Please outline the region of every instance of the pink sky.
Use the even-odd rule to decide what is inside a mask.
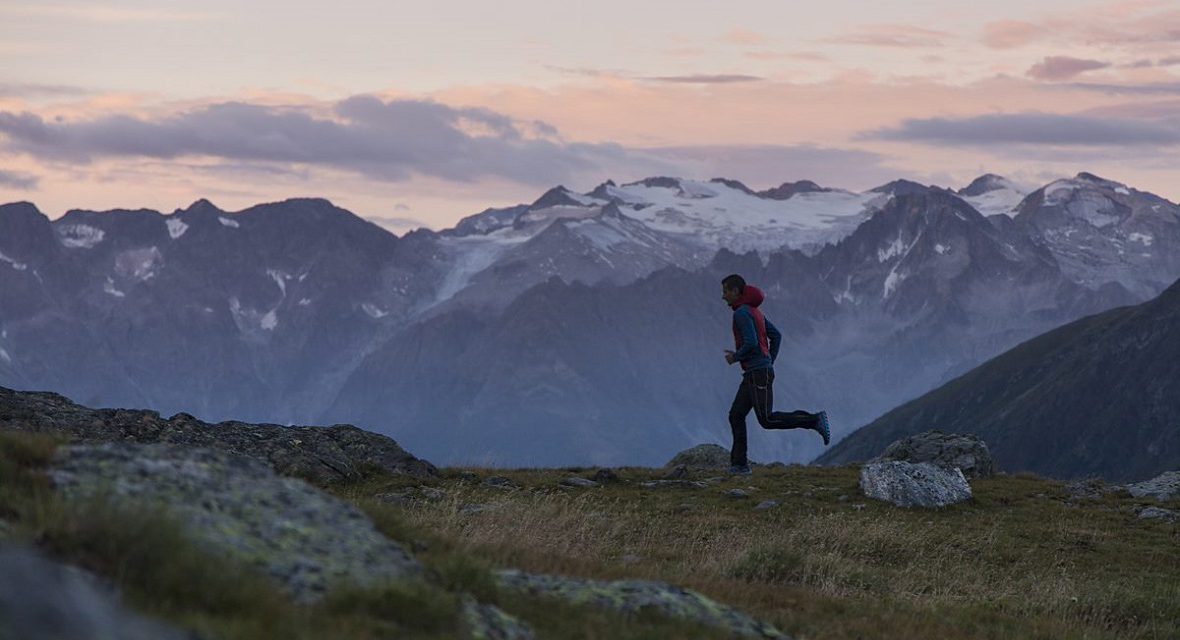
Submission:
[[[484,208],[530,201],[557,182],[583,191],[608,178],[620,182],[661,174],[698,178],[729,177],[759,188],[801,179],[860,191],[899,177],[957,188],[983,172],[999,173],[1032,186],[1084,170],[1180,201],[1180,8],[1173,1],[1129,0],[1083,4],[1062,0],[891,3],[832,0],[813,6],[777,1],[627,3],[603,0],[592,6],[525,0],[494,4],[441,0],[414,9],[381,2],[294,3],[172,2],[48,3],[14,0],[0,9],[0,202],[29,199],[53,218],[72,208],[146,207],[169,211],[203,197],[229,210],[288,197],[323,196],[364,216],[396,220],[390,227],[443,227]]]

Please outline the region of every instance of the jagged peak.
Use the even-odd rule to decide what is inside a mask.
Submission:
[[[710,183],[715,183],[724,185],[733,189],[741,191],[749,195],[756,195],[758,194],[740,181],[721,177],[716,177],[709,180]]]
[[[1019,191],[1015,184],[1010,180],[997,174],[991,173],[986,173],[977,177],[967,186],[957,191],[958,195],[969,196],[977,196],[992,191],[1003,189],[1011,189]]]
[[[681,188],[681,180],[677,178],[665,176],[654,176],[633,182],[624,184],[623,187],[632,186],[643,186],[651,188],[670,188],[677,189]]]
[[[555,206],[590,206],[584,199],[586,197],[576,193],[562,185],[559,185],[548,190],[528,207],[534,210],[543,209]]]
[[[761,197],[777,200],[785,200],[799,193],[816,192],[828,192],[833,191],[833,189],[822,187],[813,181],[804,179],[793,182],[785,182],[777,187],[772,188],[761,191],[756,194]]]
[[[906,195],[916,193],[926,193],[932,190],[932,187],[908,180],[904,179],[898,179],[869,190],[871,192],[887,193],[894,195]]]

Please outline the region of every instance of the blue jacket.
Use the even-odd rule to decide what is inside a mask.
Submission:
[[[771,322],[764,317],[759,307],[764,300],[764,294],[756,287],[746,284],[741,298],[733,304],[733,331],[735,342],[735,359],[740,362],[744,372],[771,368],[777,357],[781,344],[781,334]]]

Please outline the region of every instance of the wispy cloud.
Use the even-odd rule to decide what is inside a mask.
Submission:
[[[238,103],[216,104],[158,119],[119,115],[76,121],[51,121],[31,112],[0,112],[0,133],[7,137],[6,149],[42,158],[82,164],[103,157],[135,157],[165,159],[188,157],[210,157],[232,162],[270,163],[325,166],[354,172],[378,180],[401,181],[420,174],[459,182],[473,182],[483,178],[504,178],[526,184],[551,184],[583,171],[599,171],[611,165],[643,165],[645,157],[616,144],[567,143],[554,138],[555,128],[542,122],[518,120],[484,108],[456,108],[429,101],[411,100],[384,101],[371,96],[356,96],[335,103],[333,117],[319,117],[297,110]]]
[[[1096,146],[1152,146],[1180,144],[1180,125],[1169,123],[1127,119],[1117,119],[1087,115],[1065,115],[1041,113],[1020,113],[1016,114],[992,114],[961,118],[940,118],[906,119],[898,126],[879,129],[862,133],[858,138],[913,142],[944,146],[965,145],[992,146],[1022,144],[1033,145]]]
[[[865,25],[845,34],[828,38],[824,41],[836,44],[847,44],[880,47],[900,47],[904,48],[931,47],[941,47],[950,36],[948,32],[900,24],[878,24],[876,25]]]
[[[830,57],[822,53],[814,51],[784,51],[762,50],[746,51],[743,55],[748,58],[758,60],[776,60],[791,59],[813,61],[830,61]]]
[[[1082,59],[1066,56],[1048,56],[1032,66],[1026,73],[1029,77],[1041,80],[1067,80],[1087,71],[1109,67],[1110,63],[1096,60]]]
[[[0,82],[0,97],[69,96],[75,96],[93,94],[94,90],[76,86],[32,83],[8,83]]]
[[[39,182],[38,178],[34,175],[23,172],[0,169],[0,186],[21,190],[31,190],[36,189]]]
[[[739,45],[761,45],[767,42],[768,38],[763,34],[747,29],[733,29],[724,35],[721,39],[724,43]]]
[[[132,8],[106,5],[28,4],[0,5],[0,14],[61,19],[78,21],[102,23],[188,22],[203,22],[218,19],[217,14],[197,11],[183,11],[155,8]]]
[[[688,75],[643,77],[639,79],[656,82],[695,84],[723,84],[764,81],[764,77],[740,74],[694,74]]]
[[[1013,48],[1027,45],[1046,33],[1046,28],[1026,21],[1008,20],[1003,20],[985,24],[983,40],[984,44],[992,48],[1003,49]]]

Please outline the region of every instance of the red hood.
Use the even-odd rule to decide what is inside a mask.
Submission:
[[[764,301],[765,297],[763,293],[759,288],[747,284],[744,288],[743,292],[737,301],[733,304],[731,304],[731,308],[735,310],[742,305],[748,305],[756,308]]]

